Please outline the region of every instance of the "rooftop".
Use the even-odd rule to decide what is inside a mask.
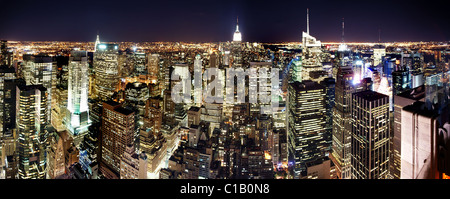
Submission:
[[[189,110],[190,111],[197,112],[201,109],[200,108],[195,106],[191,106]]]
[[[357,96],[364,99],[368,101],[374,101],[383,98],[389,98],[388,96],[374,91],[368,90],[367,91],[363,91],[352,94],[355,96]]]
[[[420,86],[413,89],[409,89],[401,93],[397,94],[397,96],[403,97],[409,99],[415,100],[419,100],[425,97],[425,86],[423,85]]]
[[[72,59],[75,61],[81,61],[82,59],[82,57],[87,57],[87,51],[72,51],[71,54]]]
[[[135,82],[131,83],[127,83],[126,85],[126,89],[142,89],[147,88],[147,84],[139,82]]]
[[[10,67],[6,65],[1,65],[0,68],[0,73],[15,73],[15,69],[14,67]]]
[[[425,103],[426,102],[417,101],[412,104],[404,107],[403,110],[406,111],[419,114],[420,115],[430,118],[431,118],[435,117],[439,115],[436,110],[430,110],[426,108]]]
[[[115,101],[109,100],[111,101],[105,102],[104,103],[114,107],[115,106],[117,106],[121,104]]]
[[[134,111],[121,107],[119,107],[113,110],[124,115],[129,115],[133,113],[134,113]]]
[[[306,81],[299,82],[297,81],[290,84],[296,91],[316,90],[319,89],[325,89],[325,87],[316,82],[309,80],[304,80]]]
[[[42,85],[27,85],[29,86],[21,84],[17,85],[17,87],[22,91],[28,91],[32,90],[37,89],[41,91],[47,91],[47,89]]]

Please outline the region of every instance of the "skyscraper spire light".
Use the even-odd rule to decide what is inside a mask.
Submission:
[[[344,18],[342,18],[342,30],[341,41],[341,45],[340,43],[338,51],[347,51],[348,49],[346,44],[345,43],[344,36],[344,32],[345,28],[344,30],[345,27]]]
[[[239,31],[238,19],[238,15],[237,18],[237,22],[236,27],[236,31]]]
[[[342,43],[344,43],[344,26],[345,28],[344,24],[345,26],[344,22],[345,24],[344,19],[344,18],[342,18]]]
[[[237,20],[236,29],[233,36],[233,41],[236,42],[241,42],[242,40],[242,36],[240,32],[239,31],[238,18],[237,16]]]
[[[100,45],[99,34],[97,30],[97,36],[94,46],[94,52],[96,52],[96,48],[99,43]]]
[[[307,8],[307,33],[309,36],[309,8]]]

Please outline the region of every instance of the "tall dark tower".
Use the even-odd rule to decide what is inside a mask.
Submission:
[[[364,80],[359,83],[357,83],[353,80],[354,74],[351,67],[343,67],[339,66],[336,79],[335,90],[335,102],[333,110],[332,150],[332,154],[331,158],[334,163],[335,164],[338,178],[345,179],[351,178],[350,164],[351,148],[351,132],[352,128],[350,120],[352,115],[352,94],[361,91],[370,90],[372,82]]]
[[[352,95],[352,115],[351,121],[352,125],[351,148],[351,179],[383,179],[387,178],[389,170],[389,142],[390,138],[389,133],[389,96],[372,91],[362,91]]]
[[[305,171],[308,163],[312,163],[324,157],[326,153],[327,147],[326,141],[324,141],[325,128],[326,124],[326,106],[325,101],[326,91],[325,87],[313,81],[307,80],[302,82],[294,82],[289,85],[288,94],[288,111],[287,115],[288,152],[291,160],[294,159],[294,174],[295,178],[300,178],[302,174],[301,173]]]

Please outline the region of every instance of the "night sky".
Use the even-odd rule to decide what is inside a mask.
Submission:
[[[321,0],[309,1],[261,0],[257,1],[249,0],[245,1],[231,0],[226,1],[206,0],[161,0],[157,1],[131,0],[56,0],[38,1],[0,0],[0,39],[28,41],[94,41],[98,30],[101,41],[130,41],[134,42],[153,41],[174,41],[207,42],[230,41],[235,28],[236,19],[239,15],[239,25],[244,41],[257,42],[266,42],[301,41],[301,31],[306,31],[306,8],[310,9],[310,33],[323,42],[341,42],[341,20],[345,17],[345,41],[350,42],[378,42],[378,30],[381,29],[381,42],[404,41],[450,41],[450,6],[443,1],[432,0],[420,1],[393,0],[369,1],[355,1],[351,0],[343,1]]]

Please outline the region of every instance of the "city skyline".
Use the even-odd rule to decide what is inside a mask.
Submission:
[[[424,5],[400,1],[361,2],[357,1],[336,2],[326,0],[318,2],[251,1],[213,2],[200,0],[185,2],[102,1],[61,3],[49,1],[36,3],[25,0],[22,4],[0,3],[8,18],[0,21],[0,27],[9,27],[0,32],[0,179],[342,179],[450,179],[450,43],[444,7],[433,0]],[[261,183],[243,184],[238,185],[241,194],[244,184],[249,192],[269,193],[269,187]],[[414,40],[429,37],[440,41],[392,42],[388,39]],[[183,194],[197,192],[188,184],[177,191]],[[28,38],[48,38],[44,41],[12,39],[6,35]],[[229,189],[198,186],[210,193]],[[149,37],[156,41],[137,41]]]
[[[268,1],[218,1],[210,2],[199,0],[195,1],[143,2],[135,1],[125,4],[114,1],[80,2],[76,4],[67,4],[53,1],[25,2],[19,5],[15,2],[2,2],[6,11],[0,14],[3,19],[0,23],[0,38],[13,41],[94,41],[96,32],[102,35],[103,41],[122,41],[145,42],[159,41],[202,42],[211,42],[230,41],[238,16],[243,41],[254,42],[287,42],[298,41],[301,37],[301,32],[306,30],[306,9],[309,8],[311,34],[322,41],[331,42],[341,42],[341,20],[345,17],[345,42],[352,42],[384,42],[421,41],[450,41],[450,29],[446,24],[448,18],[445,14],[443,3],[434,1],[419,5],[402,1],[390,2],[386,1],[368,2],[347,1],[303,2],[282,1],[275,3]]]

